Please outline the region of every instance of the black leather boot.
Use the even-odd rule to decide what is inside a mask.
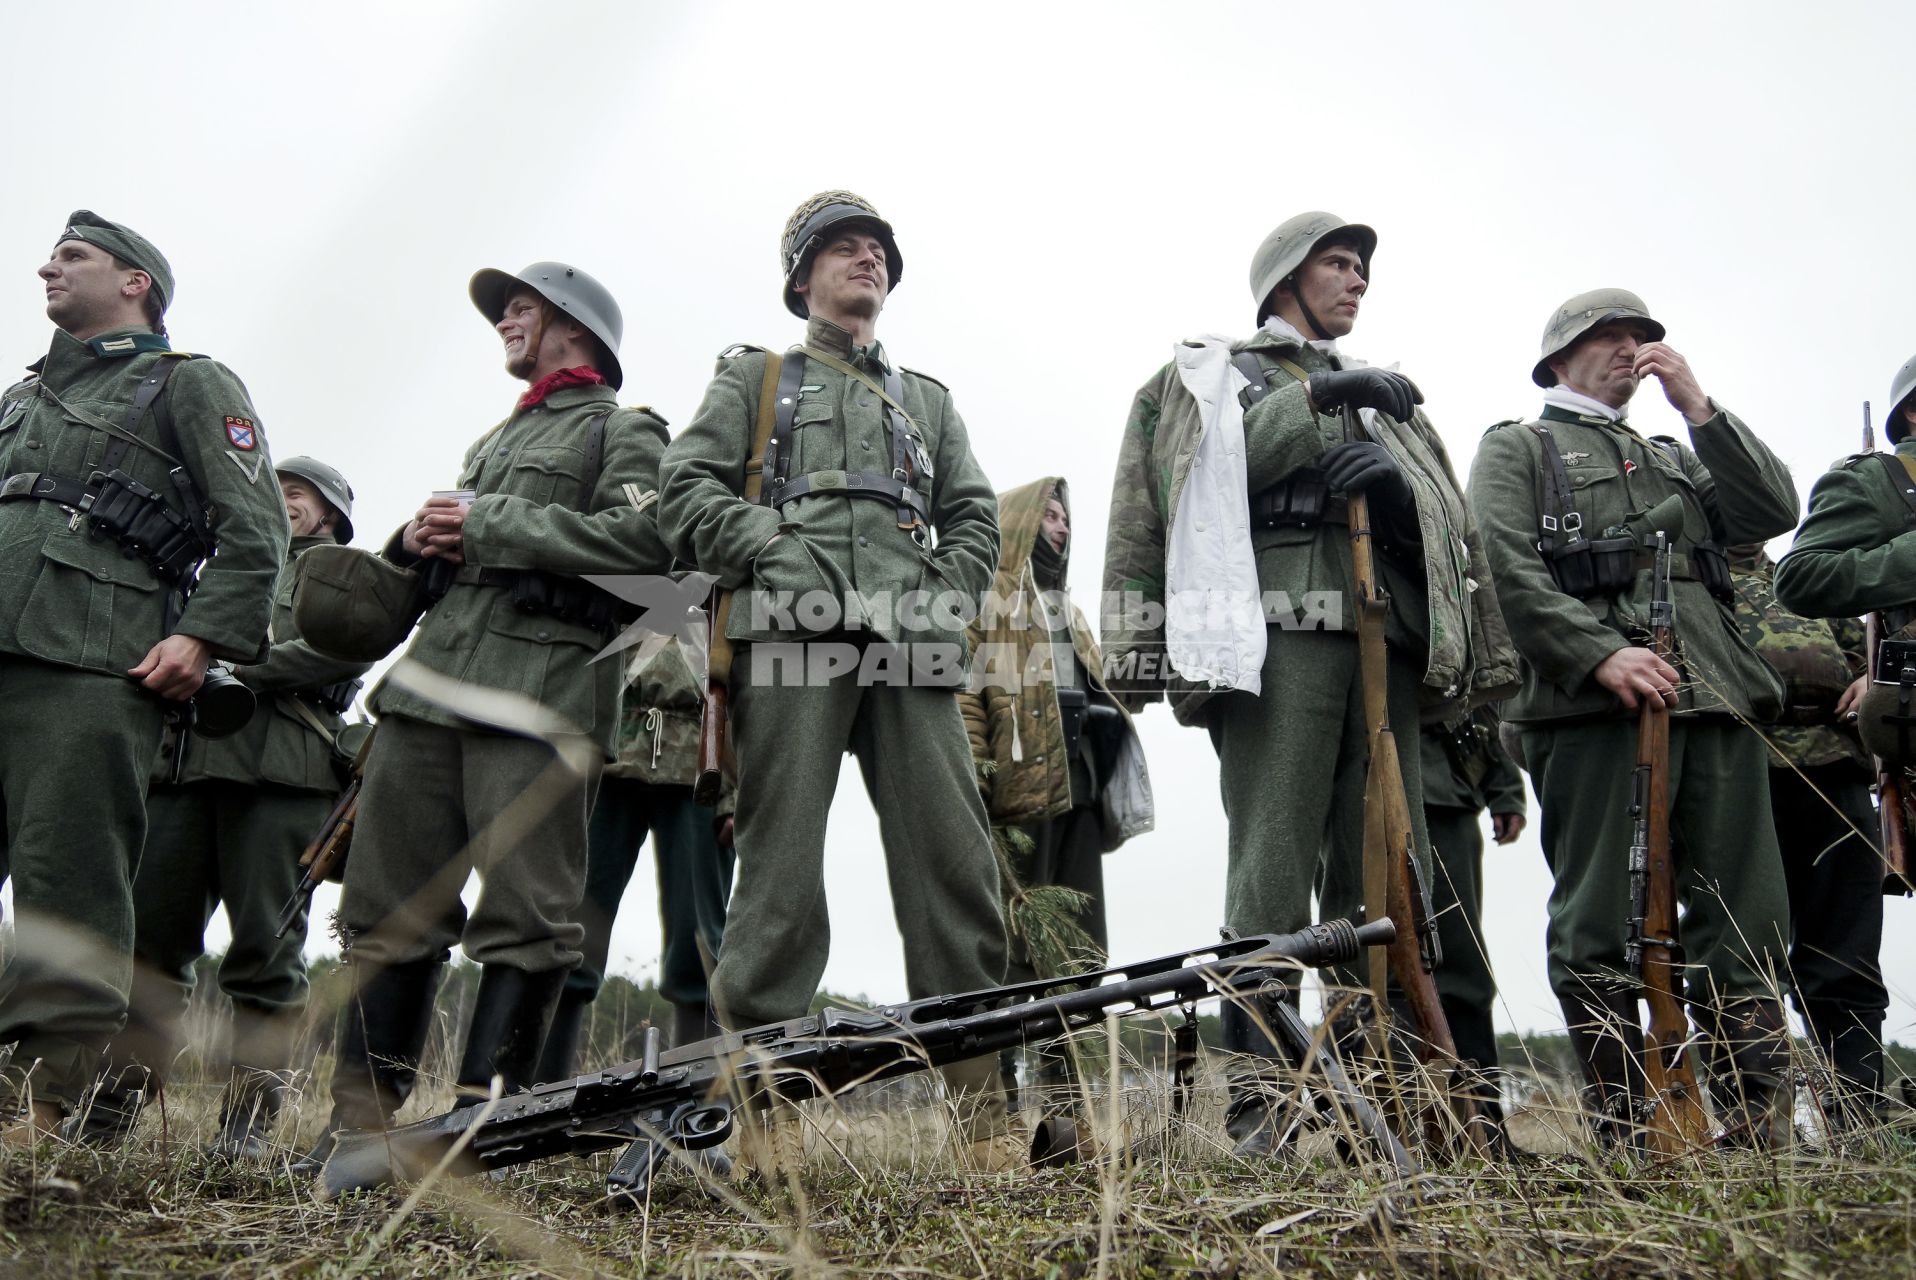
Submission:
[[[100,1074],[83,1096],[80,1106],[62,1125],[60,1132],[64,1140],[99,1148],[118,1147],[132,1137],[147,1100],[158,1089],[159,1077],[138,1061],[104,1063]]]
[[[222,1102],[220,1131],[209,1152],[219,1158],[257,1162],[266,1159],[271,1153],[270,1135],[282,1109],[287,1087],[287,1073],[234,1064]]]
[[[721,1032],[706,1003],[690,1004],[675,1004],[670,1037],[671,1047],[677,1047],[718,1036]]]
[[[1295,1142],[1301,1117],[1283,1085],[1278,1063],[1289,1060],[1272,1038],[1266,1004],[1270,997],[1260,995],[1224,1001],[1221,1007],[1222,1035],[1226,1051],[1239,1056],[1228,1069],[1228,1098],[1225,1120],[1226,1133],[1234,1142],[1233,1155],[1247,1159],[1266,1157]],[[1294,989],[1282,998],[1295,1009],[1299,998]]]
[[[1787,1029],[1780,1003],[1770,1000],[1752,999],[1728,1002],[1702,1016],[1709,1038],[1711,1094],[1725,1143],[1759,1149],[1770,1147],[1782,1138],[1791,1122]]]
[[[1572,1047],[1585,1079],[1582,1100],[1599,1147],[1606,1149],[1642,1144],[1641,1112],[1648,1088],[1642,1072],[1643,1040],[1636,996],[1630,992],[1602,992],[1583,1000],[1560,998]]]
[[[354,991],[342,1013],[343,1027],[337,1049],[332,1087],[333,1109],[325,1132],[314,1149],[292,1167],[296,1174],[316,1173],[333,1150],[334,1135],[342,1131],[385,1127],[411,1094],[430,1027],[443,962],[436,958],[386,966],[352,961],[347,961],[355,972]]]
[[[563,988],[549,1026],[536,1073],[538,1082],[560,1081],[574,1078],[579,1072],[579,1052],[584,1039],[584,1027],[593,997],[580,988],[568,985]]]
[[[500,1077],[506,1094],[530,1088],[536,1082],[543,1046],[568,973],[564,968],[532,973],[511,966],[486,964],[483,969],[458,1074],[459,1106],[481,1101],[488,1096],[494,1076]]]
[[[1888,1101],[1883,1091],[1884,1061],[1882,1042],[1883,1016],[1872,1010],[1858,1010],[1835,1002],[1809,1002],[1803,1011],[1813,1037],[1827,1057],[1835,1075],[1835,1096],[1828,1110],[1829,1121],[1834,1128],[1850,1128],[1882,1119]]]

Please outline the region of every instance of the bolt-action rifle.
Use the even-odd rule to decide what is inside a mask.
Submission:
[[[614,1192],[641,1197],[655,1167],[671,1150],[714,1147],[729,1135],[739,1092],[771,1091],[793,1102],[1050,1039],[1075,1030],[1103,1025],[1106,1014],[1181,1009],[1195,1059],[1196,1001],[1214,995],[1249,998],[1290,970],[1353,962],[1366,945],[1388,945],[1395,929],[1388,919],[1357,927],[1338,919],[1291,934],[1244,937],[1130,966],[861,1011],[829,1008],[813,1016],[736,1032],[662,1052],[656,1028],[648,1029],[640,1059],[564,1082],[538,1085],[488,1105],[471,1105],[392,1130],[341,1133],[320,1175],[320,1192],[328,1196],[423,1174],[463,1145],[451,1171],[468,1174],[556,1156],[628,1147],[611,1179]],[[1419,1172],[1416,1162],[1287,1003],[1262,1001],[1272,1007],[1273,1030],[1300,1070],[1319,1073],[1312,1087],[1407,1178]]]
[[[1384,1053],[1389,979],[1394,977],[1416,1025],[1418,1060],[1449,1074],[1458,1066],[1456,1046],[1431,973],[1442,958],[1423,869],[1416,857],[1414,829],[1403,781],[1401,759],[1389,720],[1385,626],[1390,598],[1378,578],[1367,494],[1350,491],[1346,499],[1357,613],[1360,668],[1365,720],[1369,728],[1369,763],[1364,808],[1363,878],[1367,919],[1389,918],[1395,927],[1386,953],[1370,952],[1368,977],[1373,1013],[1374,1046]],[[1483,1156],[1494,1152],[1493,1130],[1473,1097],[1453,1088],[1449,1102],[1472,1146]],[[1365,439],[1354,409],[1343,408],[1346,439]]]
[[[1633,827],[1628,860],[1631,906],[1625,957],[1650,1012],[1644,1039],[1644,1068],[1648,1084],[1648,1130],[1651,1147],[1660,1152],[1677,1153],[1708,1143],[1711,1132],[1687,1049],[1689,1024],[1680,999],[1681,946],[1677,936],[1677,904],[1669,822],[1670,710],[1661,697],[1643,697],[1639,707],[1639,740],[1630,811]],[[1665,663],[1676,666],[1669,540],[1661,529],[1655,534],[1649,625],[1652,651]]]
[[[366,735],[351,765],[349,781],[322,826],[299,859],[303,872],[300,882],[282,909],[274,937],[282,938],[307,909],[313,893],[321,882],[340,879],[352,840],[364,771],[377,726]]]
[[[1884,863],[1883,892],[1888,895],[1909,895],[1916,884],[1911,875],[1908,846],[1906,809],[1907,791],[1906,773],[1901,766],[1871,757],[1877,783],[1880,849]],[[1888,628],[1880,611],[1871,611],[1866,618],[1866,674],[1871,682],[1885,678],[1879,667],[1881,642]],[[1865,400],[1863,408],[1863,452],[1876,452],[1870,403]],[[1904,717],[1916,712],[1910,694],[1905,691],[1899,711]],[[1898,683],[1907,691],[1913,682],[1898,679]]]

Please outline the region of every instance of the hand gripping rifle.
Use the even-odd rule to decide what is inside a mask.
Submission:
[[[1346,498],[1356,604],[1361,678],[1365,720],[1370,727],[1369,764],[1364,805],[1363,878],[1367,919],[1388,918],[1395,926],[1387,952],[1370,954],[1368,976],[1373,1016],[1373,1044],[1381,1057],[1385,1052],[1389,978],[1394,977],[1416,1025],[1418,1060],[1448,1073],[1458,1065],[1456,1046],[1431,973],[1442,957],[1423,869],[1416,857],[1414,829],[1403,781],[1401,760],[1389,719],[1385,625],[1390,598],[1378,579],[1367,494],[1351,491]],[[1483,1156],[1494,1154],[1492,1129],[1474,1098],[1452,1088],[1450,1104],[1471,1144]],[[1365,439],[1355,411],[1346,404],[1343,411],[1346,439]]]
[[[1912,878],[1909,858],[1906,810],[1907,777],[1903,765],[1872,756],[1872,765],[1876,776],[1881,856],[1884,862],[1883,893],[1894,896],[1911,894],[1916,878]],[[1880,671],[1881,642],[1889,628],[1880,611],[1871,611],[1866,618],[1866,674],[1871,683],[1882,679],[1900,685],[1898,715],[1908,720],[1916,720],[1916,674],[1900,667],[1893,673]],[[1863,403],[1863,452],[1876,452],[1869,401]]]
[[[1389,944],[1395,931],[1388,919],[1354,927],[1339,919],[1291,934],[1248,936],[1126,967],[860,1011],[837,1009],[661,1051],[656,1028],[648,1030],[640,1059],[564,1082],[541,1084],[487,1106],[472,1105],[391,1130],[341,1133],[320,1175],[320,1193],[329,1196],[423,1173],[465,1143],[453,1171],[467,1174],[557,1156],[629,1146],[611,1181],[620,1194],[642,1196],[654,1166],[671,1150],[714,1147],[730,1134],[741,1088],[768,1090],[794,1101],[1048,1040],[1077,1029],[1103,1025],[1106,1013],[1180,1009],[1195,1030],[1195,1001],[1214,995],[1250,997],[1288,970],[1352,962],[1364,946]],[[1320,1086],[1405,1177],[1418,1172],[1414,1160],[1286,1003],[1263,1001],[1273,1007],[1274,1031],[1300,1069],[1314,1065],[1323,1076]]]
[[[305,912],[318,885],[327,880],[338,880],[342,874],[356,822],[360,790],[371,745],[377,734],[376,726],[365,738],[351,765],[349,782],[318,832],[298,861],[304,870],[300,882],[281,910],[274,938],[282,938]]]
[[[1631,809],[1633,831],[1628,862],[1632,903],[1625,957],[1649,1010],[1649,1024],[1644,1036],[1644,1067],[1648,1085],[1648,1135],[1652,1149],[1673,1155],[1708,1143],[1710,1127],[1687,1051],[1688,1021],[1679,997],[1681,948],[1677,935],[1677,905],[1669,823],[1670,710],[1661,697],[1640,701],[1637,763],[1633,778]],[[1676,666],[1669,540],[1661,529],[1655,535],[1649,626],[1652,651],[1665,663]]]

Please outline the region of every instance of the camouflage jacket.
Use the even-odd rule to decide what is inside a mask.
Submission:
[[[359,680],[370,664],[344,662],[321,655],[299,637],[293,618],[294,563],[299,554],[312,546],[333,543],[331,534],[294,538],[275,593],[269,651],[259,663],[237,666],[232,673],[257,695],[255,715],[237,734],[208,740],[190,732],[185,735],[185,758],[175,761],[181,743],[177,732],[170,732],[152,776],[154,784],[226,781],[332,793],[340,787],[331,737],[343,726],[342,716],[317,704],[309,695],[320,688]]]
[[[1807,617],[1858,616],[1872,611],[1904,608],[1916,602],[1916,520],[1881,457],[1861,453],[1845,459],[1819,479],[1811,491],[1809,510],[1789,552],[1775,569],[1776,594],[1786,607]],[[1916,460],[1916,440],[1906,439],[1897,445],[1891,461]]]
[[[169,344],[148,330],[115,330],[84,343],[59,330],[30,377],[0,395],[0,476],[43,473],[85,482],[98,467],[112,437],[78,415],[85,413],[121,428],[139,385],[162,359],[181,359],[162,392],[187,470],[211,507],[219,554],[208,560],[173,631],[205,640],[215,657],[252,663],[264,652],[274,586],[287,551],[288,525],[267,446],[245,388],[233,373],[214,360],[163,355]],[[0,651],[120,677],[165,636],[170,589],[144,564],[92,530],[82,516],[52,501],[22,499],[0,502]],[[128,447],[119,468],[158,494],[174,495],[169,462],[150,448]],[[140,423],[139,438],[157,446],[151,412]]]
[[[1854,730],[1836,720],[1835,706],[1842,693],[1865,669],[1865,627],[1855,618],[1811,619],[1789,611],[1776,597],[1773,580],[1777,567],[1759,547],[1752,552],[1733,556],[1731,566],[1737,594],[1737,618],[1747,641],[1777,674],[1785,690],[1781,721],[1763,729],[1772,750],[1772,766],[1806,768],[1847,761],[1867,770],[1869,761]]]
[[[1481,545],[1441,439],[1420,409],[1408,425],[1381,419],[1390,449],[1416,494],[1415,531],[1406,530],[1400,552],[1378,557],[1380,579],[1392,602],[1385,633],[1394,651],[1419,660],[1426,718],[1438,717],[1456,704],[1492,700],[1516,688],[1517,665]],[[1163,659],[1166,548],[1202,433],[1201,413],[1173,363],[1165,365],[1134,397],[1122,439],[1111,504],[1104,570],[1103,640],[1108,673],[1157,670]],[[1273,389],[1244,414],[1248,498],[1306,467],[1345,436],[1340,418],[1313,412],[1304,385],[1276,362],[1282,357],[1309,373],[1344,367],[1338,357],[1263,329],[1231,349],[1255,353]],[[1253,530],[1258,586],[1266,595],[1266,621],[1280,625],[1296,620],[1307,596],[1317,592],[1341,603],[1353,598],[1348,526],[1329,523]],[[1173,674],[1164,682],[1124,679],[1123,700],[1134,711],[1168,693],[1179,721],[1197,724],[1209,690]],[[1355,609],[1337,609],[1340,628],[1355,631]]]
[[[467,569],[537,570],[570,575],[664,574],[671,566],[655,518],[658,465],[667,437],[664,421],[646,409],[618,409],[611,387],[591,385],[561,388],[530,408],[519,410],[468,449],[458,485],[476,491],[464,527],[463,552]],[[518,609],[505,586],[460,581],[425,614],[405,654],[436,671],[475,685],[523,694],[544,704],[600,744],[609,760],[616,752],[619,663],[592,661],[609,637],[588,626]],[[457,728],[472,727],[458,712],[383,682],[369,699],[375,711]],[[591,493],[584,492],[587,433],[591,420],[607,410],[613,410],[605,428],[601,471]],[[403,528],[388,541],[384,554],[400,564],[417,561],[402,548]]]
[[[1500,742],[1499,719],[1489,707],[1480,707],[1468,715],[1439,724],[1425,726],[1420,734],[1420,758],[1424,807],[1482,812],[1487,808],[1492,814],[1525,814],[1527,806],[1523,776]]]
[[[901,370],[904,407],[930,467],[919,467],[913,482],[926,497],[937,535],[935,547],[921,547],[898,524],[893,506],[829,492],[804,495],[780,510],[743,499],[743,472],[755,435],[766,352],[752,347],[722,361],[693,420],[670,444],[662,468],[661,520],[666,540],[681,560],[740,591],[731,608],[727,636],[739,641],[806,640],[843,631],[841,611],[852,594],[874,602],[865,633],[883,640],[963,644],[963,627],[933,610],[901,619],[914,591],[976,603],[995,572],[999,547],[994,493],[971,451],[965,428],[943,383],[909,369]],[[883,403],[862,383],[817,361],[807,360],[793,426],[792,477],[824,471],[889,471],[890,437]],[[815,317],[807,323],[806,344],[864,370],[877,381],[891,365],[880,343],[854,351],[848,331]],[[823,628],[810,628],[789,603],[814,593],[830,600],[835,612]]]
[[[1057,657],[1030,562],[1047,497],[1063,496],[1063,480],[1051,476],[999,495],[998,506],[1004,550],[987,605],[970,629],[974,660],[970,685],[958,695],[974,759],[993,763],[981,780],[987,810],[994,824],[1034,823],[1063,816],[1074,804],[1058,688]],[[1106,852],[1154,825],[1154,805],[1141,744],[1128,713],[1119,705],[1124,734],[1107,783],[1098,791]],[[1091,696],[1115,702],[1105,684],[1098,645],[1083,613],[1071,604],[1070,639],[1076,662],[1084,668]]]
[[[1619,699],[1594,679],[1594,670],[1617,649],[1646,642],[1651,574],[1638,571],[1630,590],[1583,600],[1560,590],[1540,551],[1544,447],[1528,423],[1500,423],[1485,434],[1471,468],[1470,500],[1486,542],[1501,601],[1523,662],[1523,691],[1503,706],[1505,719],[1522,724],[1626,713]],[[1552,407],[1541,418],[1559,445],[1587,537],[1621,526],[1639,539],[1653,532],[1648,523],[1663,520],[1675,551],[1686,556],[1705,539],[1725,545],[1765,540],[1792,527],[1798,500],[1786,466],[1737,418],[1723,409],[1689,431],[1695,448],[1676,443],[1673,452],[1601,417],[1571,415]],[[1753,720],[1770,720],[1779,709],[1781,689],[1774,675],[1745,641],[1732,612],[1695,579],[1682,576],[1671,582],[1681,686],[1677,715],[1736,712]]]

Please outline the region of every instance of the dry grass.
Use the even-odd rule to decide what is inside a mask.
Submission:
[[[1322,1134],[1285,1159],[1253,1166],[1231,1160],[1221,1134],[1222,1082],[1207,1074],[1187,1121],[1172,1114],[1160,1080],[1128,1069],[1118,1105],[1127,1137],[1124,1158],[1012,1177],[959,1174],[951,1157],[949,1127],[924,1076],[808,1110],[807,1173],[798,1186],[722,1188],[713,1199],[684,1171],[661,1178],[649,1205],[610,1213],[599,1188],[610,1157],[547,1162],[497,1179],[440,1180],[402,1217],[402,1190],[322,1204],[285,1169],[209,1163],[198,1150],[216,1125],[213,1085],[178,1084],[126,1151],[108,1153],[53,1144],[0,1161],[0,1214],[10,1274],[516,1277],[618,1275],[761,1276],[1487,1276],[1906,1276],[1916,1273],[1916,1147],[1905,1134],[1879,1129],[1817,1151],[1800,1142],[1779,1152],[1711,1154],[1657,1164],[1602,1159],[1586,1150],[1575,1115],[1552,1089],[1534,1090],[1511,1124],[1517,1140],[1537,1153],[1513,1164],[1441,1164],[1408,1192],[1375,1163],[1340,1164]],[[288,1157],[323,1118],[322,1091],[284,1137]],[[436,1090],[420,1109],[444,1103]]]

